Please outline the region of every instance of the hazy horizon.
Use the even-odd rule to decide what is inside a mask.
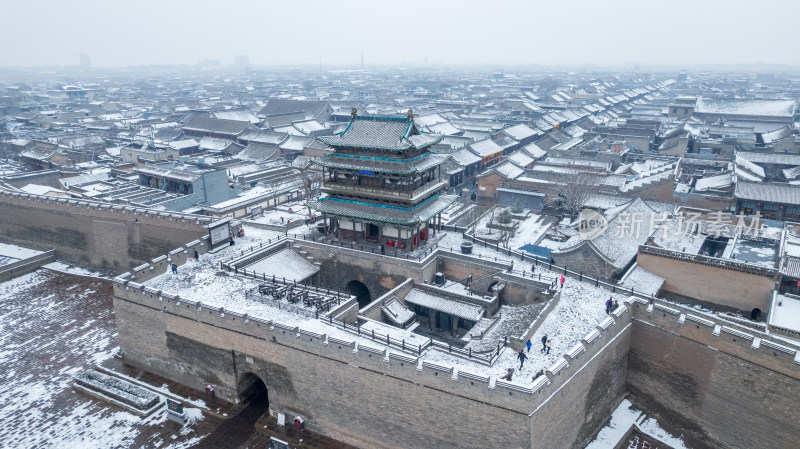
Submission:
[[[800,66],[800,53],[791,50],[800,3],[786,0],[746,1],[699,1],[678,0],[662,3],[628,0],[548,2],[429,2],[411,0],[400,3],[380,3],[361,0],[287,2],[276,4],[230,1],[223,4],[207,0],[158,2],[151,0],[116,2],[81,0],[69,2],[26,2],[2,0],[7,16],[6,35],[15,37],[0,53],[0,67],[78,66],[81,52],[90,56],[92,66],[113,68],[146,65],[192,65],[207,59],[231,65],[237,55],[247,55],[251,64],[281,66],[320,65],[358,68],[363,53],[365,66],[421,65],[570,66],[690,66],[770,64]]]

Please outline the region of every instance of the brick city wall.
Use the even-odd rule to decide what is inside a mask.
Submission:
[[[58,259],[83,266],[106,270],[123,271],[168,251],[185,242],[208,234],[203,225],[212,220],[207,217],[156,211],[106,203],[14,193],[0,192],[0,242],[20,245],[44,251],[55,249]]]
[[[620,400],[618,379],[624,378],[624,363],[609,363],[620,354],[606,355],[604,349],[612,344],[616,351],[624,351],[631,317],[625,305],[603,322],[532,384],[528,379],[510,383],[498,379],[490,389],[490,379],[477,369],[474,374],[418,359],[415,355],[352,339],[339,339],[279,323],[224,310],[146,287],[140,283],[166,271],[171,259],[183,263],[179,256],[206,244],[197,240],[114,279],[114,304],[121,348],[128,362],[198,389],[213,383],[220,398],[237,402],[240,382],[247,372],[257,374],[269,388],[270,408],[308,416],[309,427],[327,435],[363,447],[571,447],[593,435]],[[546,409],[573,417],[567,427],[555,434],[546,424]]]
[[[708,302],[729,307],[749,313],[752,309],[757,307],[761,309],[762,313],[767,310],[774,282],[771,277],[743,272],[730,269],[648,254],[644,254],[640,252],[637,257],[637,262],[640,267],[666,280],[661,290]]]
[[[301,240],[293,240],[293,246],[298,250],[306,251],[318,261],[323,261],[316,279],[321,285],[345,291],[348,283],[352,280],[360,281],[368,287],[373,300],[399,285],[409,278],[421,283],[425,281],[430,282],[434,277],[436,270],[436,258],[431,255],[421,260],[388,257],[348,248]]]
[[[241,391],[240,382],[247,373],[254,373],[268,385],[271,409],[309,417],[309,427],[337,439],[362,447],[513,447],[554,448],[583,447],[603,425],[628,391],[634,402],[664,423],[683,433],[690,447],[788,447],[800,430],[792,411],[800,390],[800,358],[796,348],[778,343],[756,330],[685,307],[630,298],[535,380],[521,379],[511,382],[494,379],[494,383],[478,368],[472,373],[435,363],[370,341],[329,336],[271,320],[247,316],[144,287],[141,282],[167,270],[170,258],[181,263],[180,255],[208,246],[200,239],[114,279],[114,302],[120,342],[126,361],[195,388],[213,384],[221,398],[236,402]]]
[[[632,401],[663,423],[668,423],[683,434],[688,448],[741,448],[796,447],[800,424],[796,418],[797,399],[800,395],[800,360],[796,349],[756,331],[727,322],[720,322],[712,316],[698,314],[695,310],[674,305],[649,307],[645,302],[634,305],[633,335],[629,352],[627,385]]]

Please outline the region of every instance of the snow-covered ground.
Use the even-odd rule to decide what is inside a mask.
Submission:
[[[596,437],[590,444],[586,446],[586,449],[614,449],[632,426],[636,425],[641,432],[657,440],[674,449],[689,449],[685,446],[682,438],[671,435],[659,426],[658,422],[637,409],[625,398],[612,415],[610,423],[600,431]]]
[[[288,203],[277,206],[277,209],[270,208],[263,210],[263,217],[262,215],[253,220],[260,223],[275,225],[282,225],[299,220],[304,220],[309,217],[308,214],[308,209],[300,202],[295,202],[291,203]]]
[[[145,419],[117,407],[76,392],[71,388],[73,376],[112,356],[118,350],[110,300],[111,290],[109,283],[45,270],[40,270],[0,284],[0,383],[3,398],[0,402],[0,414],[3,424],[0,428],[0,447],[17,449],[34,448],[134,448],[145,447],[182,449],[195,444],[200,437],[193,434],[193,426],[183,427],[167,421],[163,409]],[[195,420],[200,419],[199,409],[189,408]]]
[[[43,266],[43,268],[53,271],[81,276],[90,277],[95,277],[102,278],[106,277],[104,274],[91,270],[61,262],[52,262]]]

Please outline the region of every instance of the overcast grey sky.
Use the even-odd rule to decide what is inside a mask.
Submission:
[[[0,50],[0,66],[77,65],[82,51],[90,55],[93,66],[124,66],[146,64],[193,64],[208,58],[230,65],[236,55],[248,55],[252,64],[301,64],[358,65],[362,51],[367,65],[428,63],[512,65],[523,64],[668,64],[680,65],[766,62],[799,65],[800,53],[796,46],[800,0],[530,0],[526,1],[372,0],[227,1],[119,0],[89,1],[0,0],[4,41]]]

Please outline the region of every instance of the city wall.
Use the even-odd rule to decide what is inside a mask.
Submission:
[[[166,252],[187,241],[206,235],[207,231],[203,226],[212,219],[192,215],[155,211],[107,203],[6,192],[0,191],[0,242],[19,245],[45,251],[55,249],[58,259],[83,266],[105,270],[124,271]]]
[[[404,282],[407,278],[411,278],[420,283],[429,282],[433,279],[437,270],[436,258],[429,255],[421,260],[384,256],[353,249],[303,240],[293,240],[293,247],[297,250],[305,251],[316,259],[324,261],[317,276],[317,281],[322,285],[346,291],[348,282],[356,280],[366,285],[370,291],[371,299],[375,299]]]
[[[698,314],[692,309],[679,306],[656,304],[652,307],[642,300],[633,306],[633,333],[628,360],[627,386],[632,402],[663,423],[667,423],[682,433],[689,448],[751,448],[796,447],[800,424],[796,418],[797,401],[800,396],[800,361],[797,349],[758,332]]]
[[[238,402],[248,372],[260,377],[268,387],[271,410],[306,416],[310,429],[360,447],[504,447],[559,448],[584,447],[604,424],[627,392],[633,402],[661,422],[683,434],[689,448],[791,447],[800,430],[793,411],[800,393],[800,358],[796,348],[778,343],[758,331],[680,306],[629,298],[535,380],[518,378],[511,382],[489,377],[478,364],[473,372],[437,363],[365,339],[336,337],[262,317],[252,317],[149,288],[140,283],[166,271],[173,260],[180,265],[194,248],[203,253],[207,245],[204,239],[192,242],[114,279],[114,303],[121,347],[127,362],[198,389],[212,383],[221,398]]]
[[[114,308],[125,361],[198,389],[212,383],[221,399],[238,402],[244,376],[252,372],[268,386],[270,408],[308,417],[308,428],[361,447],[506,447],[565,448],[583,445],[602,425],[622,398],[627,347],[630,333],[630,314],[626,305],[602,323],[535,381],[520,378],[512,382],[489,378],[478,364],[473,373],[429,361],[416,355],[380,346],[376,342],[337,338],[287,324],[217,308],[146,287],[140,283],[166,271],[170,263],[185,263],[185,254],[208,246],[202,241],[192,242],[114,279]],[[570,419],[555,430],[548,414],[558,413]]]

